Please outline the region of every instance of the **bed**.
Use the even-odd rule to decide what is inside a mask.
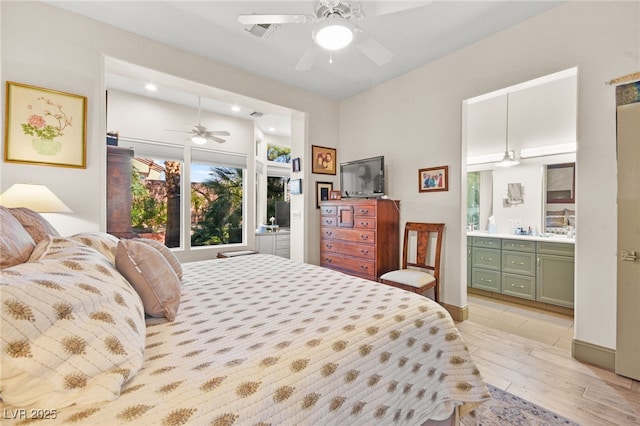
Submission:
[[[62,237],[41,232],[24,261],[2,267],[0,295],[2,304],[1,404],[3,424],[25,424],[34,419],[46,419],[46,424],[263,425],[423,424],[429,420],[451,419],[475,408],[490,396],[449,313],[428,298],[316,266],[260,254],[180,264],[162,249],[147,241],[125,242],[107,234],[91,233]],[[146,259],[155,258],[152,269],[156,281],[172,281],[178,292],[151,288],[156,305],[148,303],[149,294],[135,284],[122,263],[122,251],[144,272]],[[3,207],[3,245],[9,239]],[[145,248],[136,254],[132,247],[141,245]]]

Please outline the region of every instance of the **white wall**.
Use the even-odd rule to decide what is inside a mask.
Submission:
[[[104,71],[105,57],[130,63],[195,82],[229,91],[306,113],[307,132],[296,131],[292,139],[293,156],[304,158],[310,154],[310,144],[332,146],[337,143],[338,107],[335,101],[272,81],[210,60],[163,45],[118,29],[42,3],[25,1],[21,2],[0,2],[1,19],[2,79],[83,95],[88,97],[87,169],[75,169],[17,164],[3,162],[0,174],[0,191],[4,191],[14,183],[46,183],[74,212],[77,232],[88,230],[104,230],[106,226],[106,150],[105,146],[106,122]],[[319,215],[310,215],[292,224],[297,236],[292,241],[297,244],[296,253],[306,253],[305,259],[317,264],[319,257]],[[297,201],[297,211],[315,211],[315,197],[307,197]],[[315,189],[315,177],[309,174],[304,181],[304,192],[311,194]]]
[[[401,219],[447,223],[444,251],[443,302],[458,306],[466,306],[464,231],[464,220],[461,216],[466,198],[461,196],[467,188],[462,178],[466,172],[462,159],[467,156],[461,135],[461,102],[466,99],[572,67],[578,66],[578,112],[577,195],[580,224],[577,236],[575,339],[609,348],[615,348],[616,310],[616,196],[615,179],[600,179],[603,173],[614,176],[616,172],[615,88],[604,84],[611,79],[640,69],[640,2],[602,2],[569,2],[439,60],[342,102],[340,106],[340,141],[338,153],[342,160],[383,154],[387,167],[389,197],[401,200]],[[416,175],[419,168],[448,165],[450,173],[449,192],[418,193]]]

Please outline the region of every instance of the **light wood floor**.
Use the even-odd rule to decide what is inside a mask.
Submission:
[[[640,425],[640,382],[631,380],[594,366],[581,363],[572,358],[570,348],[573,331],[573,317],[470,294],[468,298],[470,319],[457,324],[478,367],[486,382],[555,412],[585,426],[608,425]]]

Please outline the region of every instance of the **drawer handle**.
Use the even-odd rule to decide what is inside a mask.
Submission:
[[[332,244],[325,244],[325,246],[327,249],[331,249],[333,248]]]
[[[332,231],[325,231],[325,235],[330,236],[332,236]]]
[[[368,254],[369,252],[369,250],[361,249],[360,252],[361,250],[361,254]]]
[[[362,265],[360,265],[360,269],[363,271],[367,271],[368,270],[368,266]]]
[[[367,209],[362,209],[360,210],[361,214],[368,214],[369,212],[369,210]]]
[[[331,224],[332,222],[332,220],[328,219],[326,221],[325,219],[325,224]]]
[[[481,260],[493,261],[492,260],[494,259],[492,258],[486,258],[482,256],[481,255]]]
[[[360,222],[360,225],[366,227],[370,226],[369,225],[369,222]]]
[[[485,282],[485,281],[489,283],[490,283],[493,281],[489,279],[484,280],[486,279],[482,278],[480,280],[481,282]]]
[[[524,262],[520,262],[516,263],[515,261],[511,261],[511,265],[512,264],[524,265],[525,264]]]
[[[325,261],[329,263],[332,263],[333,259],[331,258],[325,258]]]
[[[360,237],[362,240],[368,240],[368,237],[370,236],[363,234],[361,234]]]
[[[520,286],[513,284],[511,284],[511,287],[523,289],[526,287],[524,285],[520,285]]]

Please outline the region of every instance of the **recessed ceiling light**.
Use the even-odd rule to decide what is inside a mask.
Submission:
[[[274,132],[276,129],[274,127],[270,127],[269,130],[269,131]]]
[[[232,111],[236,112],[240,111],[240,107],[237,105],[233,105],[231,108]]]
[[[145,88],[146,90],[154,92],[158,90],[158,88],[155,84],[149,83],[148,82],[145,86]]]

